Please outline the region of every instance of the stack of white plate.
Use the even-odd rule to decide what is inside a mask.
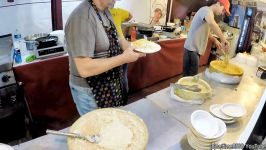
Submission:
[[[234,103],[228,103],[224,104],[214,104],[210,106],[210,112],[216,117],[220,119],[226,123],[227,124],[235,123],[238,119],[246,114],[246,110],[242,105]]]
[[[197,110],[192,113],[191,118],[191,126],[188,131],[187,136],[188,142],[191,147],[195,149],[209,150],[210,149],[212,144],[216,143],[217,145],[222,138],[226,132],[226,127],[225,123],[221,120],[212,116],[211,114],[206,111],[201,110]]]

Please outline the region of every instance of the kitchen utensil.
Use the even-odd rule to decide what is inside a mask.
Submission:
[[[63,136],[67,136],[69,137],[76,138],[88,141],[92,143],[99,143],[100,141],[100,135],[93,135],[83,136],[79,134],[75,133],[59,132],[60,131],[48,130],[50,129],[46,130],[47,135],[48,134],[51,134]]]
[[[266,79],[266,66],[262,66],[258,67],[258,69],[256,73],[256,76],[262,79]]]
[[[242,106],[242,105],[235,103],[226,103],[228,104],[223,104],[221,107],[221,112],[226,115],[234,118],[239,118],[245,115],[246,114],[246,110],[245,107]]]
[[[236,76],[242,76],[244,72],[242,68],[237,65],[230,63],[227,64],[223,61],[217,60],[213,60],[215,61],[211,61],[209,69],[210,72],[217,72],[222,73],[227,75]]]
[[[191,115],[190,121],[191,121],[192,126],[202,137],[207,138],[211,138],[218,134],[219,129],[219,125],[215,118],[209,113],[203,110],[195,110]]]
[[[37,41],[25,41],[27,50],[30,51],[32,51],[36,50],[39,44]]]
[[[230,117],[223,114],[220,109],[221,107],[221,105],[219,104],[214,104],[209,107],[211,108],[209,108],[211,113],[216,117],[220,118],[220,119],[229,121],[235,119],[232,117]]]
[[[176,88],[183,89],[195,92],[200,92],[201,90],[198,85],[185,85],[172,83],[171,82],[170,86]]]
[[[155,30],[153,27],[148,27],[150,28],[146,27],[138,27],[137,29],[139,33],[148,36],[146,37],[151,37],[153,34]]]
[[[209,98],[212,94],[212,89],[209,84],[205,81],[201,79],[197,80],[197,78],[193,77],[189,76],[191,77],[184,77],[178,80],[177,84],[186,85],[198,85],[198,88],[202,89],[200,90],[202,91],[196,92],[189,90],[178,88],[175,89],[175,94],[180,97],[187,100],[194,100],[205,99]]]
[[[36,34],[29,35],[23,38],[25,39],[23,40],[28,41],[35,41],[37,38],[46,37],[50,35],[46,33],[38,33]]]
[[[58,45],[57,44],[58,38],[57,36],[53,36],[47,35],[49,36],[37,38],[36,41],[38,41],[39,45],[38,44],[38,49],[50,47]]]

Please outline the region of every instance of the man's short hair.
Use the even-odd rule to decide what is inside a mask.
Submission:
[[[215,4],[220,1],[218,0],[209,0],[209,3],[208,1],[207,6],[210,6]]]

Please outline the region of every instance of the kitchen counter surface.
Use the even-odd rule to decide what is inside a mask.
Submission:
[[[195,110],[200,109],[208,111],[211,104],[236,103],[242,104],[247,110],[247,114],[236,122],[227,126],[227,132],[221,142],[229,144],[236,143],[246,143],[258,119],[266,100],[266,90],[265,92],[266,82],[256,77],[256,68],[249,67],[246,65],[239,64],[244,68],[245,72],[241,81],[240,84],[234,85],[225,85],[209,79],[203,74],[199,74],[199,76],[208,82],[214,90],[214,96],[208,100],[207,100],[201,105],[194,105],[178,102],[169,97],[169,88],[163,89],[150,95],[145,98],[122,108],[123,109],[134,112],[143,119],[147,126],[149,131],[149,141],[147,147],[148,150],[165,150],[163,149],[171,150],[182,149],[187,150],[191,149],[187,142],[186,137],[191,113]],[[14,146],[15,150],[37,149],[42,150],[46,149],[53,150],[60,149],[62,150],[67,149],[67,145],[66,138],[53,135],[47,135],[22,144]]]

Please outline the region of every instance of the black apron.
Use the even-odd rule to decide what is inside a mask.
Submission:
[[[122,66],[118,66],[118,67],[112,69],[98,75],[86,78],[87,81],[91,89],[95,99],[96,103],[99,108],[112,107],[119,107],[117,106],[125,105],[127,101],[127,94],[125,88],[123,84],[123,71]],[[91,1],[93,0],[88,0],[91,4],[95,11],[98,17],[101,22],[106,33],[108,37],[110,45],[108,51],[107,49],[108,55],[107,57],[113,57],[122,54],[123,52],[120,46],[118,41],[117,32],[115,26],[109,18],[105,12],[104,13],[104,14],[110,22],[110,26],[108,27],[104,26],[103,21],[99,13],[97,8],[93,2]]]

